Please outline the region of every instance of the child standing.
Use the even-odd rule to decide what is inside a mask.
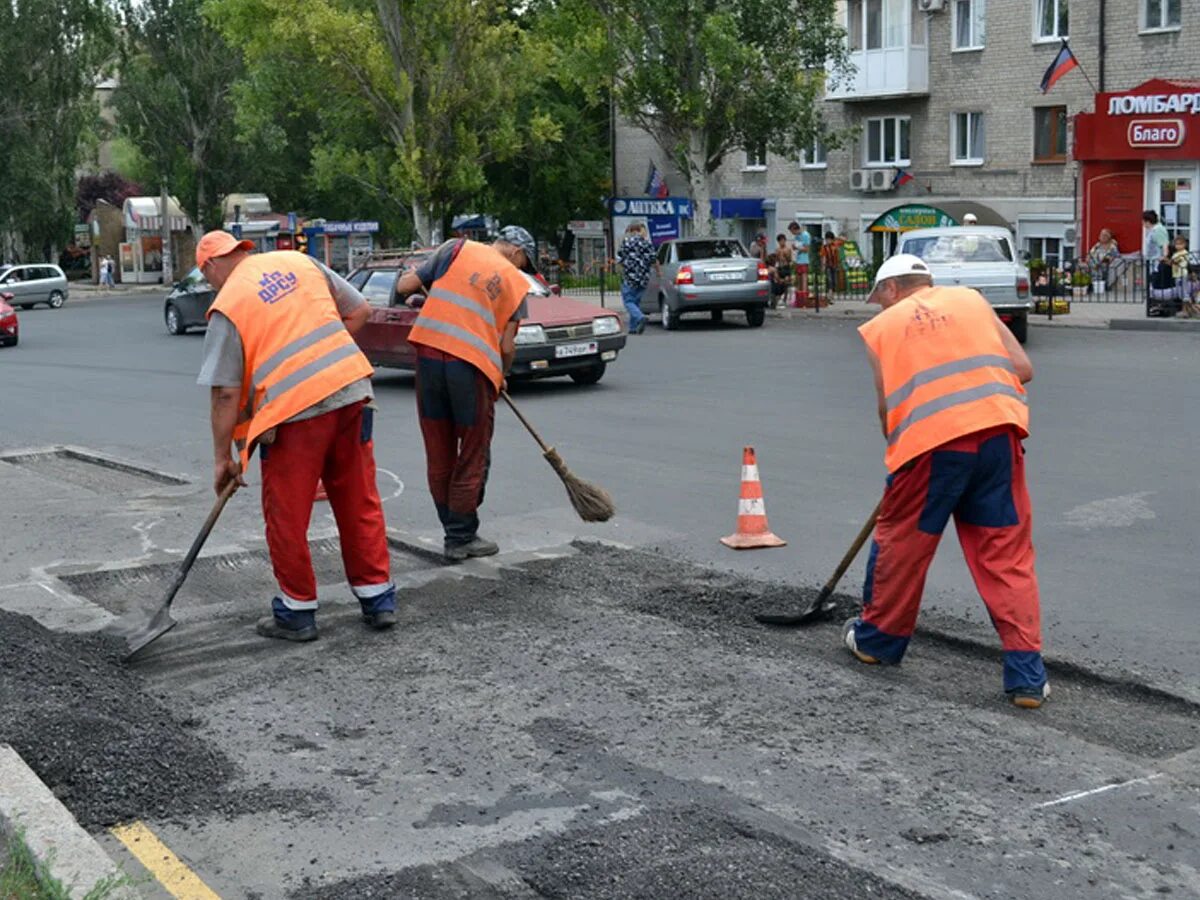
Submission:
[[[1195,305],[1189,292],[1189,257],[1186,238],[1179,236],[1174,239],[1173,250],[1170,257],[1171,263],[1171,271],[1178,298],[1183,301],[1182,312],[1187,317],[1195,317]]]

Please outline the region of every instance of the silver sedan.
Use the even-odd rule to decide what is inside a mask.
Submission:
[[[761,261],[751,256],[738,239],[711,237],[697,238],[693,237],[666,241],[659,246],[655,266],[641,302],[644,312],[660,312],[664,329],[670,330],[677,327],[681,314],[693,312],[708,312],[714,321],[720,321],[726,309],[745,311],[749,327],[759,327],[764,323],[770,288],[770,272]]]

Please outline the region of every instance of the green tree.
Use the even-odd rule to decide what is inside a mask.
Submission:
[[[114,91],[113,102],[119,132],[135,146],[150,172],[138,173],[155,187],[165,177],[190,217],[202,227],[215,225],[219,220],[219,200],[227,192],[246,185],[248,154],[237,140],[231,91],[242,70],[240,57],[202,15],[203,0],[121,0],[124,39],[122,50],[119,87]]]
[[[110,14],[102,0],[5,0],[0,3],[0,57],[8,74],[0,98],[0,209],[0,249],[5,257],[54,259],[71,237],[75,216],[75,172],[95,142],[100,126],[99,111],[93,90],[112,54],[113,34]]]
[[[818,106],[829,66],[838,74],[846,67],[844,32],[835,22],[835,0],[590,0],[610,35],[616,94],[622,115],[652,136],[688,184],[697,232],[709,232],[712,177],[730,152],[759,147],[795,159],[824,131]]]
[[[433,223],[483,191],[485,166],[493,160],[511,159],[523,148],[516,103],[522,75],[522,33],[496,0],[252,0],[208,0],[208,10],[229,40],[243,50],[254,74],[284,54],[307,61],[310,77],[317,80],[330,103],[339,95],[356,98],[369,109],[388,151],[386,156],[345,142],[339,135],[324,131],[311,148],[315,180],[328,184],[345,165],[363,165],[362,173],[379,182],[377,187],[401,199],[409,211],[417,240],[431,240]]]

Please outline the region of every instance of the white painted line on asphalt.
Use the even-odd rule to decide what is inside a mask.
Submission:
[[[1126,787],[1150,782],[1164,777],[1164,773],[1157,773],[1152,775],[1133,779],[1088,790],[1072,793],[1048,802],[1037,804],[1034,809],[1042,809],[1070,802],[1087,797]]]
[[[405,488],[404,482],[400,479],[398,475],[388,469],[377,466],[377,472],[386,475],[394,481],[396,485],[395,491],[385,498],[381,501],[385,503],[398,497],[402,494]]]
[[[133,530],[139,535],[143,554],[150,555],[157,546],[150,536],[149,532],[156,526],[162,523],[162,519],[158,518],[148,521],[139,521],[132,526]]]

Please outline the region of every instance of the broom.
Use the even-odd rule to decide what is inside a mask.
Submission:
[[[615,513],[615,507],[609,494],[601,488],[580,479],[571,472],[555,448],[546,445],[542,438],[513,402],[507,391],[501,391],[500,395],[542,449],[544,457],[564,484],[571,503],[584,522],[603,522],[609,520]]]

